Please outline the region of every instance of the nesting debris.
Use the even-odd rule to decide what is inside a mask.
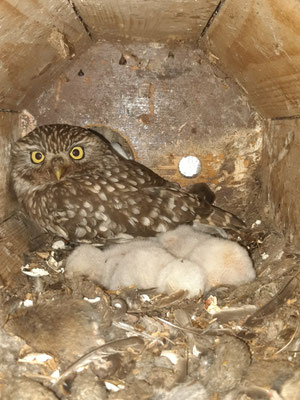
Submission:
[[[46,353],[56,357],[64,363],[75,361],[79,356],[103,343],[101,332],[105,326],[110,325],[109,312],[100,312],[92,307],[88,302],[80,300],[64,297],[45,304],[38,304],[29,308],[19,309],[17,313],[10,318],[6,325],[6,329],[10,332],[16,334],[21,337],[33,348],[37,351]]]
[[[271,314],[278,310],[278,309],[284,302],[293,297],[294,292],[299,284],[298,277],[296,276],[288,279],[288,281],[280,291],[274,295],[270,301],[258,310],[250,317],[246,320],[245,326],[252,326],[259,325],[263,320],[266,316]]]
[[[23,303],[24,307],[32,307],[34,303],[33,302],[31,299],[25,299]]]
[[[71,396],[72,400],[103,400],[107,398],[107,394],[105,387],[100,385],[97,377],[91,371],[87,370],[82,372],[76,376],[73,382],[71,389]]]
[[[22,378],[16,378],[8,385],[4,384],[4,386],[1,394],[3,399],[14,400],[42,400],[40,399],[47,400],[57,400],[57,397],[51,391],[41,384],[30,379]]]
[[[251,358],[248,346],[243,341],[232,336],[224,336],[216,339],[216,348],[215,357],[212,364],[208,370],[205,379],[205,386],[209,392],[226,392],[233,389],[239,385],[249,366],[251,361]]]
[[[59,249],[61,250],[66,248],[65,242],[62,240],[57,240],[59,241],[55,241],[52,245],[52,248],[55,250],[59,250]]]
[[[159,389],[155,391],[154,400],[200,400],[198,399],[205,400],[209,400],[209,396],[206,390],[202,384],[198,382],[198,383],[189,382],[183,385],[177,386],[170,390],[163,389]]]
[[[23,356],[25,357],[19,358],[18,362],[32,363],[35,364],[43,364],[48,361],[53,359],[53,357],[48,354],[44,353],[30,353]]]
[[[38,277],[50,275],[49,274],[47,270],[40,268],[27,264],[27,265],[21,267],[21,271],[26,275],[33,277]]]
[[[217,288],[211,288],[204,298],[199,296],[190,299],[183,290],[168,294],[160,293],[153,289],[141,289],[129,287],[104,292],[98,285],[84,277],[74,277],[70,279],[59,270],[65,269],[65,260],[73,248],[67,245],[64,249],[53,249],[52,245],[31,254],[26,261],[29,266],[47,271],[48,275],[33,277],[20,273],[24,278],[21,285],[13,292],[2,289],[0,299],[2,303],[2,324],[9,335],[2,329],[0,333],[0,355],[4,363],[0,368],[2,381],[11,383],[0,388],[2,398],[15,400],[20,398],[21,390],[27,390],[28,398],[84,400],[113,399],[131,400],[150,399],[158,400],[195,399],[241,400],[247,398],[254,400],[271,398],[283,400],[297,400],[293,396],[298,391],[300,362],[299,357],[300,342],[299,319],[299,257],[290,247],[286,248],[279,235],[266,233],[265,227],[255,224],[254,232],[247,237],[245,244],[250,246],[258,273],[257,279],[238,287],[223,285]],[[48,264],[51,257],[60,265],[58,270],[51,269]],[[175,244],[170,252],[185,250]],[[265,252],[271,256],[263,261],[261,255]],[[110,250],[104,248],[103,254]]]

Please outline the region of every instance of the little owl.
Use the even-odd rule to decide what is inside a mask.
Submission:
[[[240,228],[244,224],[236,217],[210,204],[202,193],[193,193],[183,190],[176,184],[168,182],[143,165],[135,161],[126,159],[116,152],[105,138],[93,131],[79,127],[62,124],[40,126],[21,139],[12,145],[11,174],[12,185],[18,201],[30,219],[44,230],[73,242],[95,242],[128,234],[132,236],[154,236],[158,233],[170,230],[181,224],[191,224],[195,219],[202,223],[225,227],[235,226]]]

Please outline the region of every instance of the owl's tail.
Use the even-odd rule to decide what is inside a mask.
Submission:
[[[201,218],[201,222],[204,223],[204,220],[207,221],[207,224],[229,229],[237,230],[246,228],[246,224],[239,218],[233,214],[220,208],[213,205],[211,205],[211,213],[207,216],[203,218]]]

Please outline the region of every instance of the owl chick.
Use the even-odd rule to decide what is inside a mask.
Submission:
[[[197,296],[220,284],[238,285],[249,282],[255,279],[255,271],[247,251],[235,242],[196,232],[191,226],[181,226],[172,231],[160,234],[158,238],[150,238],[142,240],[134,240],[128,243],[117,244],[102,251],[90,245],[82,245],[76,248],[67,259],[65,273],[68,278],[75,276],[85,276],[99,283],[109,289],[116,289],[133,285],[141,289],[156,288],[158,292],[169,293],[179,290],[187,290],[187,297]]]
[[[191,297],[203,294],[206,280],[205,273],[200,266],[190,261],[176,258],[160,246],[158,242],[150,239],[140,240],[136,239],[128,243],[117,244],[103,251],[87,244],[78,247],[67,257],[65,272],[66,277],[71,279],[76,276],[84,276],[100,284],[108,289],[114,290],[121,288],[133,286],[143,289],[155,288],[158,292],[170,294],[179,290],[183,290],[187,292],[187,297]]]
[[[176,257],[186,259],[193,263],[200,264],[205,272],[206,278],[206,284],[205,289],[208,290],[213,287],[223,284],[234,285],[240,285],[254,280],[256,276],[252,261],[248,254],[247,250],[235,242],[195,231],[191,226],[182,225],[171,231],[158,235],[157,239],[166,250]]]
[[[108,141],[98,133],[80,127],[56,124],[58,125],[46,125],[35,129],[12,146],[11,169],[11,182],[18,201],[31,220],[44,230],[73,242],[94,242],[124,234],[135,236],[154,236],[158,233],[170,230],[181,224],[193,223],[197,219],[202,223],[226,227],[244,227],[243,222],[233,215],[210,204],[205,197],[183,190],[176,184],[168,182],[143,165],[135,161],[126,159],[116,152]]]

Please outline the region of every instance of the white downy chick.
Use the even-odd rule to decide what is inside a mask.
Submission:
[[[169,293],[178,290],[186,290],[189,297],[195,296],[216,286],[223,284],[237,285],[249,282],[255,279],[255,273],[251,259],[246,250],[237,243],[195,231],[191,226],[180,226],[174,230],[162,234],[157,238],[141,240],[134,240],[128,243],[116,244],[103,251],[97,249],[90,245],[82,245],[75,249],[68,258],[66,264],[66,276],[70,278],[74,275],[84,275],[109,289],[115,289],[123,287],[134,286],[142,289],[155,288],[160,292]]]
[[[87,244],[83,244],[73,250],[66,260],[65,272],[65,276],[70,279],[74,278],[78,276],[85,276],[90,279],[96,282],[101,282],[101,274],[103,274],[103,270],[102,266],[105,260],[103,252],[97,248],[91,245]]]
[[[163,293],[172,293],[181,290],[187,291],[186,297],[202,296],[205,290],[206,284],[206,276],[205,272],[202,267],[191,261],[184,259],[175,259],[165,266],[157,277],[157,290]]]
[[[203,293],[205,284],[205,275],[202,269],[195,264],[187,260],[180,260],[171,255],[168,251],[163,248],[158,241],[151,239],[145,240],[133,240],[132,242],[123,244],[117,244],[103,251],[100,250],[90,245],[81,245],[74,250],[67,259],[66,264],[65,273],[68,278],[76,276],[85,276],[99,283],[106,288],[112,290],[124,287],[135,286],[142,289],[155,288],[158,292],[167,293],[171,293],[178,290],[187,290],[187,297],[195,296]]]
[[[77,247],[73,251],[68,257],[66,261],[65,272],[66,277],[70,279],[77,276],[84,276],[96,282],[101,283],[104,287],[110,281],[115,269],[128,251],[128,244],[119,245],[119,244],[110,247],[104,251],[103,251],[89,244],[85,244]]]
[[[187,225],[181,225],[173,230],[158,235],[157,239],[165,249],[166,249],[173,255],[178,258],[188,258],[189,255],[193,250],[201,242],[208,240],[211,236],[207,234],[198,232],[194,230],[191,226]]]
[[[81,245],[74,250],[69,256],[66,261],[66,266],[65,273],[66,277],[71,279],[76,276],[85,276],[94,281],[100,283],[105,287],[110,288],[115,270],[118,268],[120,261],[122,266],[124,258],[131,250],[134,242],[134,248],[146,248],[151,245],[150,241],[135,240],[137,241],[126,243],[113,245],[103,251],[89,244]]]
[[[174,257],[164,249],[157,243],[148,240],[140,241],[135,241],[135,240],[130,243],[126,244],[126,253],[119,261],[118,266],[114,270],[110,277],[109,281],[105,283],[111,289],[116,289],[119,287],[126,287],[134,285],[144,289],[157,287],[158,277],[162,270],[166,265],[174,260]]]
[[[218,285],[225,284],[233,285],[237,286],[254,280],[256,276],[252,261],[246,250],[237,243],[232,241],[215,237],[209,237],[211,238],[196,246],[187,259],[196,263],[200,263],[205,270],[207,279],[206,290]]]
[[[205,270],[206,276],[206,285],[205,290],[207,291],[211,288],[222,284],[239,285],[254,280],[256,276],[252,261],[246,250],[241,246],[235,242],[195,231],[192,227],[186,225],[179,227],[172,231],[160,235],[158,239],[167,250],[172,254],[183,257],[200,266]]]

